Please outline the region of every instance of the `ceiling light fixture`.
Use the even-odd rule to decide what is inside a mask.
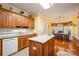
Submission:
[[[41,6],[45,9],[46,9],[50,8],[50,4],[48,3],[40,3]]]
[[[53,1],[51,0],[41,0],[43,1],[39,4],[45,9],[46,9],[50,8],[53,4]]]

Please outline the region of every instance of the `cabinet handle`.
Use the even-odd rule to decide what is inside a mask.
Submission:
[[[33,46],[33,50],[36,50],[36,47]]]

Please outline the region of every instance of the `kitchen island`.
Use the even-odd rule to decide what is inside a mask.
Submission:
[[[29,48],[29,55],[32,56],[53,56],[53,50],[54,48],[53,43],[54,35],[48,36],[50,35],[40,35],[40,36],[29,38],[29,45],[30,43]]]

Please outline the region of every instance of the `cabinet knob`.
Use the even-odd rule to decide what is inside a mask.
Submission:
[[[33,46],[33,50],[36,50],[36,47]]]

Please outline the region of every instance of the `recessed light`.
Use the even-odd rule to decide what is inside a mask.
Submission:
[[[51,7],[52,4],[53,6],[53,3],[40,3],[41,6],[45,9],[47,9]]]

